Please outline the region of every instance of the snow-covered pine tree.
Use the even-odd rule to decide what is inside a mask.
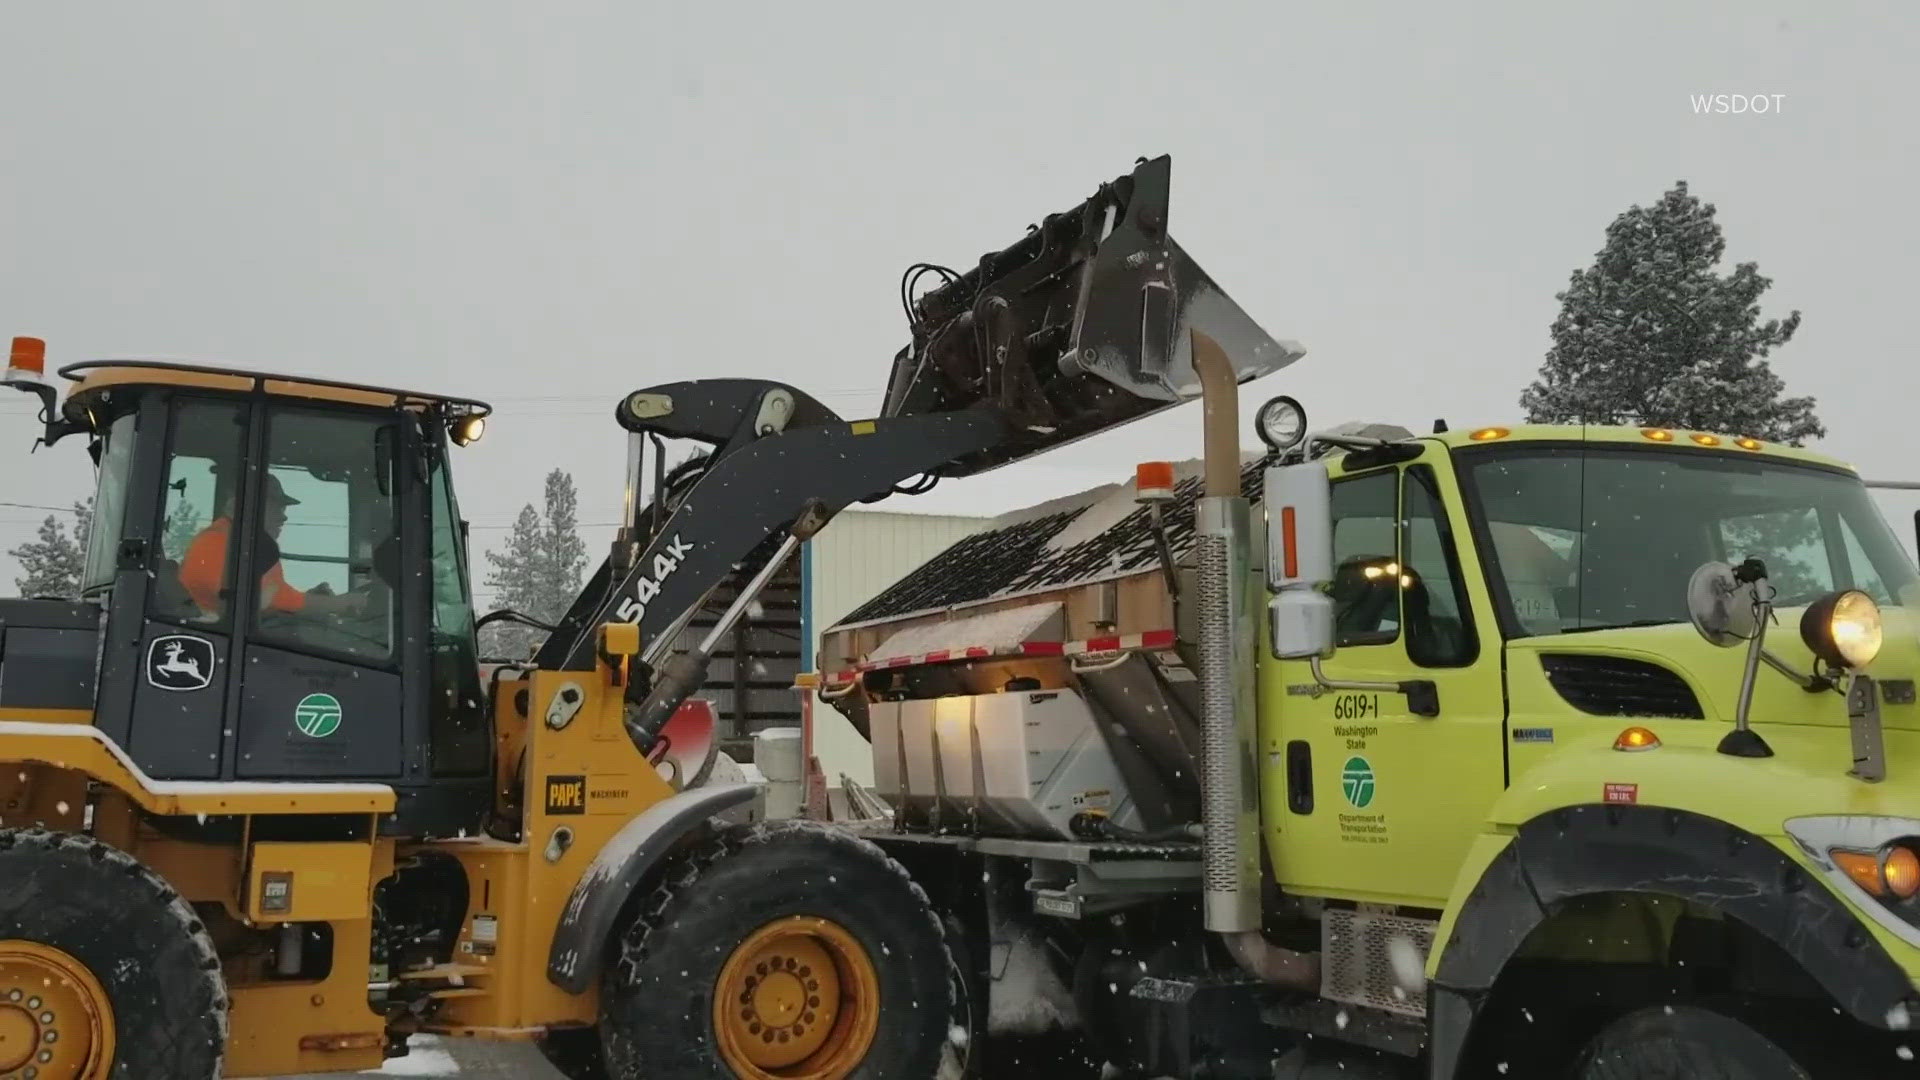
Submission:
[[[545,544],[541,566],[542,610],[533,615],[551,623],[564,616],[578,594],[587,560],[586,548],[578,533],[577,492],[570,474],[556,468],[545,478],[544,493]]]
[[[1764,358],[1790,340],[1802,321],[1800,312],[1761,322],[1759,300],[1772,283],[1750,262],[1737,264],[1727,276],[1715,272],[1726,245],[1713,205],[1700,202],[1682,180],[1651,207],[1634,206],[1614,220],[1592,267],[1573,272],[1568,288],[1557,295],[1563,306],[1551,329],[1553,343],[1536,380],[1523,392],[1520,403],[1531,423],[1641,424],[1748,436],[1796,446],[1825,434],[1810,397],[1783,397],[1785,386]]]
[[[516,611],[536,618],[540,591],[540,555],[543,539],[539,514],[530,503],[520,511],[501,549],[487,551],[486,557],[491,566],[486,582],[488,588],[494,590],[493,606]],[[536,632],[519,624],[495,623],[483,630],[482,654],[490,656],[518,658],[528,655],[537,640]]]
[[[163,549],[169,558],[177,562],[183,560],[188,547],[209,522],[203,519],[202,512],[188,499],[183,497],[171,508],[164,522],[163,539]]]
[[[92,500],[74,505],[74,526],[71,534],[61,518],[51,515],[45,518],[37,532],[36,539],[9,550],[8,554],[19,563],[23,575],[14,579],[21,596],[75,598],[79,596],[92,509]]]
[[[528,503],[519,513],[502,548],[486,553],[492,568],[485,582],[494,592],[494,604],[550,623],[564,616],[578,592],[587,557],[583,541],[578,537],[577,492],[569,474],[556,468],[546,477],[543,496],[544,515]],[[519,624],[495,623],[483,632],[482,652],[488,656],[521,657],[531,652],[545,635]]]

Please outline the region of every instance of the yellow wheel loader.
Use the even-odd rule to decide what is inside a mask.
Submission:
[[[478,654],[475,618],[466,533],[450,477],[457,450],[480,436],[490,407],[461,397],[180,363],[101,361],[64,366],[65,396],[44,381],[44,343],[17,338],[5,383],[41,399],[44,444],[85,443],[99,476],[80,597],[0,600],[0,1076],[7,1080],[194,1079],[373,1069],[417,1034],[537,1042],[569,1077],[920,1078],[941,1068],[965,985],[924,889],[873,842],[810,823],[751,824],[757,788],[713,782],[698,725],[676,731],[717,647],[797,547],[842,508],[1003,465],[1195,397],[1194,334],[1225,347],[1245,380],[1290,362],[1298,348],[1269,339],[1166,235],[1169,161],[1152,159],[963,272],[916,266],[940,279],[939,306],[907,296],[913,343],[899,354],[883,414],[849,421],[792,385],[755,379],[702,379],[647,387],[612,407],[629,445],[625,520],[609,556],[533,658],[484,670]],[[665,470],[669,440],[707,448],[696,467]]]

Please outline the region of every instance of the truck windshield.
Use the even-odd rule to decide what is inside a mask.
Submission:
[[[1462,454],[1468,500],[1502,622],[1511,636],[1531,636],[1688,621],[1686,585],[1701,563],[1758,557],[1766,564],[1780,607],[1803,605],[1836,588],[1860,588],[1883,605],[1897,605],[1916,581],[1916,570],[1857,478],[1837,471],[1765,458],[1648,448],[1519,446]]]

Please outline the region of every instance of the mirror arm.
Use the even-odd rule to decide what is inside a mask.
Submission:
[[[1761,657],[1764,662],[1808,693],[1821,693],[1838,688],[1836,684],[1823,674],[1804,675],[1799,673],[1789,664],[1771,652],[1763,648]]]

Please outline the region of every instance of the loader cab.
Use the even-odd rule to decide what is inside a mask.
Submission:
[[[103,363],[71,366],[61,373],[77,381],[62,411],[92,432],[99,483],[83,578],[83,598],[106,612],[95,723],[152,779],[261,783],[329,781],[382,783],[397,790],[398,808],[385,827],[396,835],[424,836],[476,831],[491,803],[491,737],[478,669],[466,547],[450,476],[451,445],[470,438],[489,407],[477,402],[348,385],[170,365]]]

